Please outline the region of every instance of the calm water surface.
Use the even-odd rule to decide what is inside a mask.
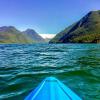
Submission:
[[[100,100],[100,44],[36,44],[32,45],[0,45],[0,100],[23,100],[28,93],[38,85],[45,77],[50,76],[55,76],[74,91],[81,97],[85,100]]]

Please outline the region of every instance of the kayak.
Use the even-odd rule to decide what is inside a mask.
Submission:
[[[64,84],[54,77],[49,77],[45,79],[44,79],[37,88],[30,93],[25,99],[26,100],[83,100],[81,98],[68,87],[64,85]]]

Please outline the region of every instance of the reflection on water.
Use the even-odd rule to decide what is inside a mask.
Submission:
[[[0,45],[0,100],[2,99],[11,100],[20,100],[24,99],[26,95],[40,83],[45,77],[50,76],[54,76],[61,80],[63,83],[67,85],[81,97],[85,99],[86,100],[100,100],[100,44],[36,44],[32,45]]]

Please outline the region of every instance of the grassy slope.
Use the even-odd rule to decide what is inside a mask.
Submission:
[[[21,32],[14,28],[7,27],[7,29],[6,30],[2,32],[1,30],[0,35],[0,43],[33,43],[33,41],[29,38],[21,33]]]

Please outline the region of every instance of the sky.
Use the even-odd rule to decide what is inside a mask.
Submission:
[[[99,10],[100,8],[100,0],[0,0],[0,26],[14,26],[20,30],[22,31],[28,29],[26,28],[31,28],[33,29],[40,34],[55,34],[59,33],[59,32],[67,27],[80,19],[90,11]]]

